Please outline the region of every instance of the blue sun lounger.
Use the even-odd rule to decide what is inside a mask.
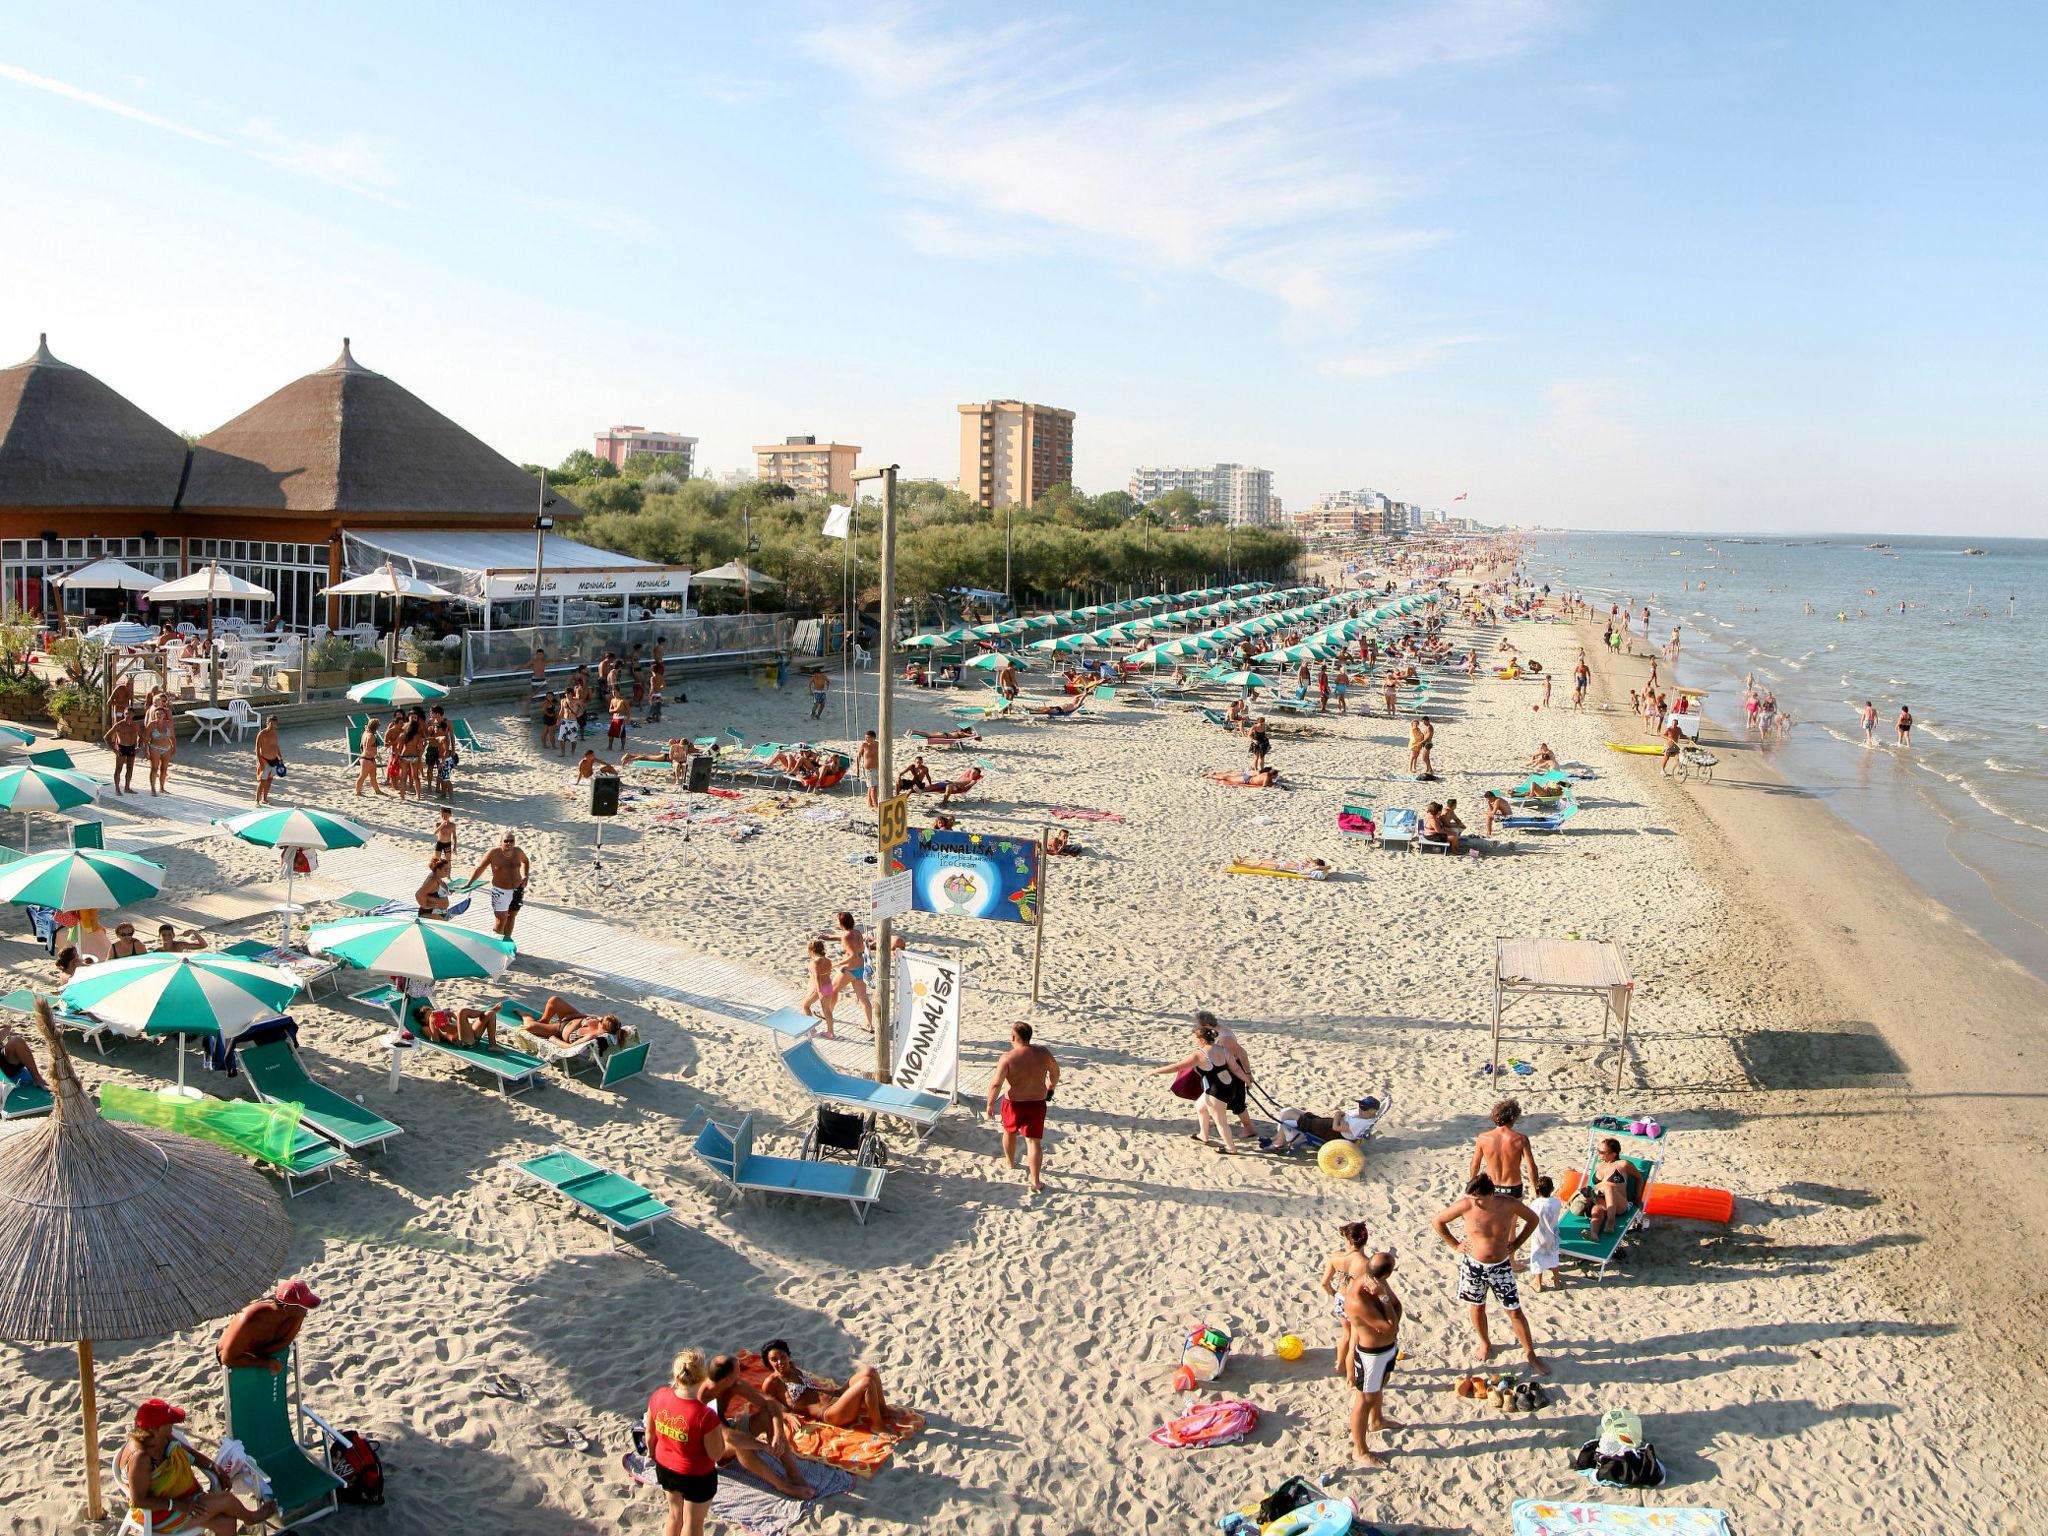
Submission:
[[[908,1121],[917,1128],[919,1142],[928,1136],[952,1101],[951,1097],[896,1087],[893,1083],[881,1083],[838,1071],[825,1060],[814,1042],[806,1038],[781,1051],[782,1060],[793,1078],[820,1104],[864,1115],[880,1115]]]
[[[1508,829],[1552,833],[1563,829],[1578,812],[1579,808],[1575,798],[1568,798],[1563,806],[1555,812],[1544,814],[1515,814],[1502,819],[1500,824]]]
[[[1378,827],[1377,840],[1382,848],[1404,845],[1413,848],[1419,835],[1419,814],[1413,808],[1392,808],[1384,811]]]
[[[858,1222],[864,1226],[869,1210],[879,1199],[886,1173],[878,1168],[753,1153],[753,1118],[749,1114],[734,1128],[707,1121],[692,1149],[697,1157],[734,1191],[793,1195],[848,1202]]]

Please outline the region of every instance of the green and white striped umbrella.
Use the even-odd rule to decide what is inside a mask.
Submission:
[[[450,691],[448,687],[422,678],[399,676],[389,676],[357,684],[348,690],[347,697],[353,701],[390,705],[404,705],[435,701],[446,697]]]
[[[965,663],[966,668],[985,671],[997,671],[1006,665],[1014,666],[1020,670],[1025,669],[1026,663],[1016,656],[998,652],[990,652],[973,658]]]
[[[1239,687],[1248,691],[1257,688],[1270,688],[1274,686],[1271,680],[1254,671],[1240,670],[1223,674],[1214,680],[1229,686]]]
[[[330,954],[368,972],[425,980],[492,977],[504,972],[517,951],[511,941],[453,926],[447,922],[410,917],[373,915],[314,925],[308,932],[308,947],[312,952]]]
[[[137,1028],[154,1035],[233,1033],[249,1024],[278,1014],[300,990],[300,979],[283,969],[219,954],[189,952],[172,954],[155,953],[105,961],[82,969],[60,994],[67,1005],[118,1026]]]
[[[92,803],[98,798],[99,782],[81,772],[30,765],[21,765],[0,769],[0,809],[22,812],[69,809]]]
[[[166,872],[162,865],[130,854],[100,850],[57,851],[25,858],[0,869],[0,902],[42,906],[61,911],[116,908],[138,902],[160,891]]]
[[[39,739],[35,734],[12,724],[0,723],[0,739],[26,745],[34,742]]]
[[[260,846],[328,849],[360,847],[373,835],[370,830],[344,817],[318,810],[298,807],[268,807],[215,821],[215,825],[238,839]]]

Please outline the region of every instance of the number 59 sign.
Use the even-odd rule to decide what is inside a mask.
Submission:
[[[878,811],[878,847],[880,852],[885,855],[906,842],[908,833],[907,825],[908,795],[897,795],[879,800]]]

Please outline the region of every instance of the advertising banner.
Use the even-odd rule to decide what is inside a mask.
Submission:
[[[912,829],[907,840],[887,857],[891,872],[910,872],[914,910],[939,915],[1035,924],[1038,919],[1040,844],[1031,839],[968,832]]]
[[[893,1081],[900,1088],[951,1097],[956,1093],[958,1079],[961,970],[957,964],[937,956],[907,951],[899,955]]]

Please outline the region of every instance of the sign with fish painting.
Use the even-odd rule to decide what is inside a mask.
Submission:
[[[906,841],[889,855],[890,872],[910,872],[914,910],[939,915],[1033,924],[1038,923],[1040,844],[1032,839],[949,830],[911,829]]]

